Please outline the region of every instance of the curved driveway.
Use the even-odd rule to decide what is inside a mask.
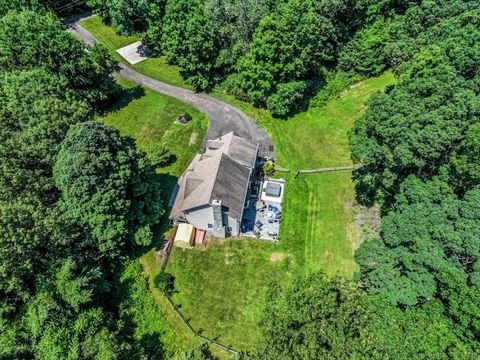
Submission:
[[[200,93],[167,84],[144,75],[121,63],[119,74],[123,77],[133,81],[145,87],[160,93],[173,97],[190,104],[204,112],[210,120],[210,126],[204,140],[217,138],[229,132],[233,131],[238,135],[259,143],[260,156],[273,157],[273,145],[269,137],[265,131],[251,120],[245,113],[233,106],[213,97]],[[91,17],[91,15],[84,15],[72,19],[66,23],[67,31],[74,33],[85,41],[87,44],[91,45],[97,41],[93,35],[80,25],[80,21]]]

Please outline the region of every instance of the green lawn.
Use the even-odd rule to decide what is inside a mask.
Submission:
[[[354,204],[355,194],[350,172],[303,175],[294,180],[292,174],[286,176],[287,181],[280,236],[281,240],[277,245],[254,240],[228,240],[222,245],[211,246],[207,250],[197,249],[190,251],[174,250],[167,268],[176,278],[176,290],[175,301],[182,306],[182,310],[197,328],[205,329],[205,335],[219,337],[220,341],[242,350],[251,350],[260,335],[257,326],[262,295],[270,280],[289,281],[294,274],[322,270],[331,276],[336,275],[350,277],[357,268],[353,258],[354,250],[358,243],[358,232],[354,227]],[[356,118],[361,114],[370,95],[395,81],[392,74],[388,73],[380,77],[367,80],[347,91],[338,99],[331,100],[325,107],[310,109],[285,121],[271,118],[267,112],[253,108],[221,94],[216,94],[240,107],[259,122],[269,132],[275,145],[278,165],[294,170],[351,164],[348,145],[348,132]],[[285,258],[277,262],[271,261],[273,254]]]
[[[357,268],[353,258],[354,250],[358,244],[358,231],[354,227],[354,203],[355,195],[350,172],[304,175],[293,180],[293,174],[285,174],[287,182],[279,244],[273,244],[252,240],[231,240],[202,249],[187,251],[175,249],[170,258],[167,270],[176,277],[176,293],[173,297],[195,328],[203,330],[206,336],[215,337],[227,344],[241,350],[250,350],[260,337],[257,325],[262,295],[270,280],[289,281],[294,274],[321,270],[330,276],[337,275],[350,277]],[[310,109],[286,120],[273,119],[267,111],[255,108],[220,91],[215,91],[213,95],[237,106],[267,130],[275,146],[277,165],[294,170],[345,165],[351,164],[348,142],[348,133],[354,121],[364,110],[369,96],[396,81],[390,72],[365,81],[345,91],[339,98],[331,100],[323,107]],[[155,137],[149,136],[156,130],[148,130],[155,122],[138,124],[137,117],[144,118],[149,106],[156,105],[155,101],[150,105],[146,103],[134,108],[130,105],[130,114],[120,121],[114,113],[110,114],[111,121],[137,139],[139,145],[153,141],[167,141],[171,135],[166,131],[159,131],[164,135]],[[102,41],[101,33],[109,39],[109,48],[120,47],[135,40],[117,36],[94,17],[84,25]],[[178,79],[170,81],[179,70],[164,63],[156,67],[154,62],[162,59],[149,59],[153,67],[133,68],[147,75],[178,86]],[[159,293],[153,290],[152,294],[180,339],[190,346],[195,342],[173,315]],[[141,261],[151,284],[159,270],[153,250],[142,257]],[[177,177],[187,165],[179,162],[171,173]]]
[[[136,36],[125,36],[116,34],[112,28],[102,23],[100,17],[96,16],[89,19],[82,21],[81,25],[93,35],[104,45],[110,50],[119,61],[130,66],[141,73],[156,79],[173,85],[190,89],[191,87],[186,84],[185,83],[180,75],[178,67],[167,64],[165,57],[150,58],[134,65],[128,64],[116,51],[116,50],[139,40],[141,39]]]
[[[357,245],[358,235],[353,226],[353,206],[355,195],[350,172],[338,172],[321,174],[301,175],[294,180],[292,174],[286,176],[287,183],[280,236],[282,249],[294,255],[296,261],[305,272],[317,270],[322,270],[329,275],[351,276],[357,267],[353,259],[353,251]],[[314,108],[285,120],[275,119],[266,111],[237,100],[226,94],[218,92],[214,95],[240,108],[267,130],[274,144],[277,166],[294,170],[346,165],[351,164],[348,142],[348,132],[356,119],[365,111],[367,100],[373,92],[378,91],[395,82],[394,76],[389,72],[379,77],[369,79],[356,85],[343,93],[339,98],[330,100],[324,107]]]
[[[191,106],[171,97],[163,95],[136,85],[132,82],[122,79],[117,79],[123,88],[121,96],[107,111],[101,119],[105,123],[115,126],[123,134],[134,138],[139,148],[148,152],[149,148],[154,144],[163,144],[177,159],[173,164],[165,168],[160,169],[159,173],[168,174],[174,177],[179,177],[183,172],[199,149],[208,126],[208,120],[204,114]],[[192,121],[186,126],[174,122],[178,116],[185,113],[192,114]]]

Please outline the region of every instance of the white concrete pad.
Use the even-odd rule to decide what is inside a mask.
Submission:
[[[115,51],[119,54],[131,64],[136,64],[152,56],[152,51],[142,44],[140,40],[136,42],[131,44],[117,50]]]

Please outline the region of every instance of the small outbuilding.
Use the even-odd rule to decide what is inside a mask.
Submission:
[[[186,223],[182,223],[178,225],[177,230],[174,241],[174,245],[177,247],[182,248],[186,248],[188,249],[193,247],[195,238],[195,234],[194,227],[191,225]]]

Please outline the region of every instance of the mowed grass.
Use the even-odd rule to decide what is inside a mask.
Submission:
[[[101,117],[102,121],[119,129],[122,134],[134,138],[139,149],[148,152],[154,144],[159,144],[165,147],[176,157],[176,161],[170,166],[160,169],[159,173],[168,174],[174,177],[179,177],[188,165],[200,147],[205,133],[208,128],[208,120],[204,114],[191,106],[171,97],[138,86],[132,82],[119,78],[118,81],[123,89],[120,97],[107,111],[105,115]],[[186,126],[174,122],[178,116],[186,113],[192,114],[192,121]]]
[[[190,89],[191,87],[185,83],[180,74],[178,67],[168,64],[164,56],[147,59],[135,65],[131,65],[115,51],[119,49],[142,39],[138,36],[129,36],[119,35],[110,27],[102,23],[100,17],[95,16],[80,23],[87,30],[101,43],[106,46],[115,57],[121,62],[131,67],[141,73],[161,81],[177,86]]]
[[[205,133],[208,127],[208,120],[205,115],[189,105],[172,98],[141,87],[129,81],[119,78],[117,80],[122,89],[119,97],[105,112],[98,120],[118,128],[123,135],[134,138],[139,149],[148,152],[151,146],[155,144],[161,144],[167,148],[176,156],[176,160],[172,165],[156,170],[161,177],[164,202],[168,201],[174,185],[200,147]],[[152,342],[157,337],[164,346],[167,354],[172,354],[189,349],[201,343],[188,330],[173,311],[168,303],[154,286],[154,276],[149,276],[157,273],[159,269],[154,256],[155,248],[140,259],[148,281],[148,289],[144,289],[145,280],[142,275],[131,271],[134,263],[127,267],[127,272],[122,276],[129,279],[130,283],[135,284],[128,294],[131,314],[136,326],[136,333],[139,337],[150,336]],[[192,121],[186,126],[175,123],[175,118],[187,112],[192,115]],[[162,237],[166,222],[166,216],[158,227],[157,237]],[[223,356],[222,352],[216,355]],[[219,352],[216,348],[211,350]]]
[[[298,176],[295,180],[292,174],[286,176],[287,181],[279,243],[273,244],[255,240],[228,240],[224,244],[210,246],[207,250],[199,249],[184,251],[175,249],[170,258],[167,271],[174,275],[177,292],[174,298],[194,326],[205,331],[205,335],[215,337],[233,347],[245,351],[252,350],[261,337],[258,327],[263,295],[271,281],[291,282],[295,275],[321,270],[330,276],[351,277],[357,267],[353,257],[358,241],[358,233],[354,226],[354,210],[355,193],[351,178],[351,172],[339,172]],[[268,130],[276,147],[277,165],[294,170],[325,167],[351,164],[348,142],[348,133],[357,117],[364,111],[369,95],[396,81],[391,73],[387,73],[380,77],[367,80],[346,91],[340,98],[331,100],[325,107],[312,108],[287,120],[274,119],[266,112],[229,98],[227,100],[237,105]],[[272,256],[282,259],[278,262],[271,261]]]
[[[296,274],[320,270],[331,276],[336,275],[350,277],[357,268],[353,258],[354,250],[358,244],[358,234],[354,226],[354,210],[355,194],[350,172],[301,175],[295,180],[293,173],[284,175],[287,181],[279,243],[275,244],[253,240],[228,240],[221,244],[213,244],[207,249],[196,249],[189,251],[174,249],[166,270],[175,276],[176,293],[173,298],[181,306],[181,310],[197,330],[202,330],[204,335],[215,338],[240,350],[252,350],[261,337],[258,326],[263,295],[270,281],[290,282]],[[275,119],[266,111],[237,100],[218,89],[213,95],[237,106],[266,129],[273,141],[278,166],[295,170],[346,165],[351,164],[348,142],[348,133],[354,121],[365,110],[368,98],[376,91],[381,91],[387,86],[394,83],[395,79],[390,72],[378,77],[362,82],[345,91],[339,98],[331,100],[323,107],[309,109],[286,120]],[[143,68],[133,67],[144,74],[174,85],[180,85],[178,69],[168,65],[160,58],[146,60]],[[190,346],[196,342],[176,319],[160,295],[152,289],[152,294],[178,335],[179,340]],[[109,28],[102,24],[97,17],[82,24],[104,43],[99,34],[104,34],[111,39],[117,37],[108,48],[115,49],[137,40],[126,40],[114,34],[107,34]],[[151,285],[160,270],[152,249],[140,260]],[[183,169],[177,168],[174,173],[180,174]],[[163,61],[156,67],[154,61]],[[144,109],[136,109],[141,113]]]
[[[217,339],[224,344],[242,350],[251,350],[261,338],[261,333],[256,325],[261,315],[263,299],[262,295],[270,280],[278,280],[284,283],[291,281],[295,265],[292,258],[286,254],[279,253],[280,247],[268,242],[249,239],[232,239],[208,245],[206,249],[198,248],[188,251],[173,249],[166,271],[172,273],[175,277],[175,286],[177,291],[173,296],[174,301],[179,305],[180,309],[189,320],[193,327],[209,338]]]
[[[351,172],[343,172],[300,175],[296,180],[292,174],[297,170],[347,165],[351,165],[348,137],[348,132],[352,128],[354,120],[360,116],[366,108],[368,99],[375,91],[381,91],[396,81],[392,73],[386,73],[381,76],[361,82],[347,90],[338,98],[330,100],[325,106],[310,109],[285,120],[272,118],[268,112],[237,100],[224,93],[215,94],[240,108],[267,130],[274,144],[277,166],[291,169],[293,173],[285,175],[287,182],[284,200],[283,217],[280,232],[282,250],[292,254],[303,272],[321,270],[330,276],[337,275],[350,277],[357,268],[353,258],[354,250],[358,244],[358,234],[354,226],[354,211],[355,192],[351,179]]]

